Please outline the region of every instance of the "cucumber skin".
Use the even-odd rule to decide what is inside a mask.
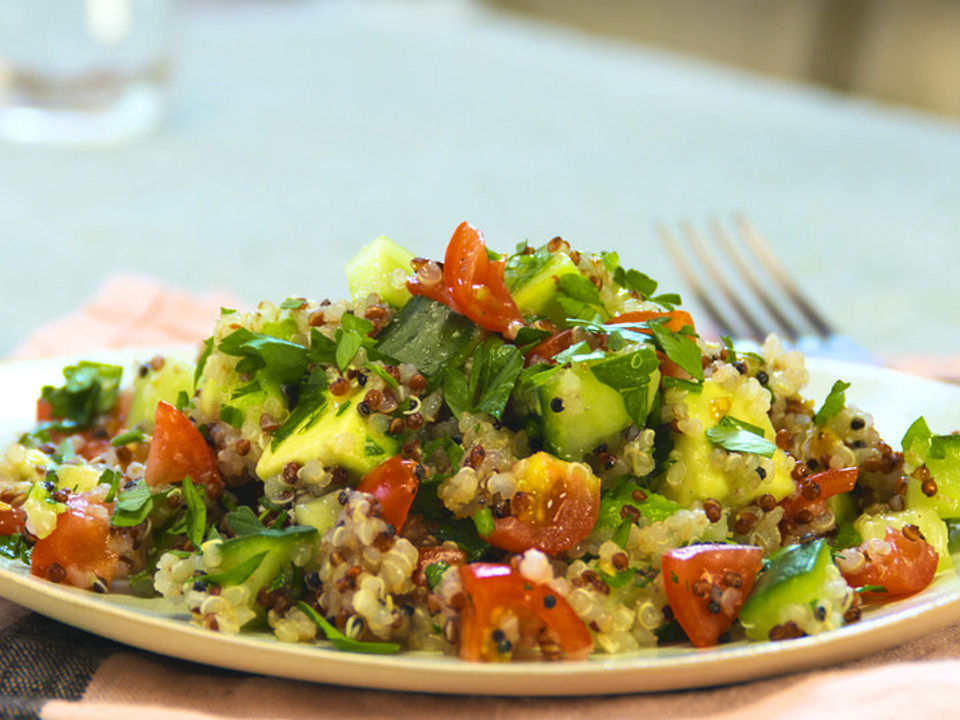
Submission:
[[[216,568],[217,572],[228,571],[248,559],[262,553],[266,554],[255,570],[242,584],[248,588],[251,607],[255,600],[258,592],[269,585],[290,562],[294,550],[305,544],[315,542],[319,534],[315,527],[293,526],[280,530],[263,530],[258,533],[226,540],[220,546],[221,564]]]
[[[740,613],[740,619],[748,637],[753,640],[767,640],[771,629],[779,623],[779,611],[784,605],[793,603],[806,604],[818,599],[821,595],[821,589],[827,580],[826,570],[833,562],[830,548],[825,539],[821,538],[811,543],[783,548],[772,556],[770,565],[760,576],[751,594]]]

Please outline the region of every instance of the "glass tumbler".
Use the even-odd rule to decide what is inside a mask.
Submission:
[[[0,137],[23,142],[110,143],[132,139],[154,128],[164,113],[170,69],[170,43],[175,0],[0,0]]]

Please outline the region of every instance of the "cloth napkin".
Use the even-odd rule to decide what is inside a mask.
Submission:
[[[960,622],[891,649],[851,662],[775,678],[717,688],[647,694],[570,698],[501,698],[464,696],[450,696],[354,689],[264,677],[202,666],[134,649],[75,629],[0,599],[0,718],[88,719],[199,720],[210,718],[393,718],[397,720],[470,716],[493,720],[526,719],[660,718],[697,720],[861,717],[876,720],[884,718],[960,718]],[[226,295],[195,296],[142,277],[121,277],[108,281],[89,304],[57,323],[41,328],[14,351],[16,357],[72,353],[108,347],[153,346],[197,341],[206,336],[222,305],[234,306],[236,302]]]

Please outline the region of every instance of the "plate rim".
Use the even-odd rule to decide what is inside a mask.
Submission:
[[[775,643],[737,643],[700,650],[693,648],[654,648],[624,655],[595,655],[580,661],[477,664],[438,654],[406,653],[392,657],[339,652],[322,644],[286,644],[272,639],[266,633],[230,635],[209,632],[186,621],[184,613],[172,617],[156,612],[165,601],[97,594],[43,581],[29,575],[29,569],[12,560],[0,559],[0,597],[62,622],[135,648],[207,665],[284,678],[364,688],[459,695],[554,696],[604,695],[695,688],[740,682],[834,664],[882,650],[960,619],[960,579],[955,571],[944,571],[923,593],[885,606],[856,623],[818,635]],[[885,368],[807,357],[808,365],[819,374],[866,374],[948,390],[960,397],[959,387]],[[0,378],[22,366],[54,365],[79,359],[75,356],[0,361]],[[115,357],[129,364],[154,349],[133,348],[95,353],[99,357]],[[125,603],[109,600],[124,597]]]

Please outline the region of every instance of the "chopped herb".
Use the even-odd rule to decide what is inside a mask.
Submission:
[[[215,573],[200,576],[197,580],[203,584],[222,586],[222,587],[239,585],[248,579],[259,566],[268,553],[268,551],[264,551],[260,553],[247,558],[230,569]]]
[[[901,445],[904,452],[910,452],[918,442],[926,445],[932,437],[932,433],[923,415],[914,421],[907,430],[902,439]]]
[[[762,432],[759,428],[726,415],[718,424],[706,430],[706,436],[711,443],[731,452],[742,452],[755,454],[770,458],[776,450],[776,445],[763,437]]]
[[[546,246],[541,247],[531,254],[520,254],[526,246],[524,242],[522,249],[518,244],[518,252],[507,260],[504,271],[504,280],[508,290],[512,292],[527,284],[537,276],[550,262],[553,256]]]
[[[887,593],[888,591],[886,587],[882,585],[874,585],[868,584],[855,588],[856,591],[860,593]]]
[[[339,406],[336,413],[336,417],[339,417],[343,415],[351,405],[353,401],[347,400]]]
[[[0,536],[0,555],[11,559],[15,559],[29,565],[32,551],[32,547],[21,534],[16,533],[8,536]]]
[[[128,489],[122,491],[117,494],[115,509],[110,523],[116,527],[130,527],[138,525],[144,521],[153,509],[154,503],[150,488],[141,482]]]
[[[626,270],[622,267],[618,266],[614,272],[614,281],[628,290],[636,292],[645,298],[651,297],[658,287],[658,282],[641,272],[633,269]]]
[[[394,654],[400,652],[400,647],[397,643],[383,642],[368,642],[358,641],[343,634],[324,618],[312,607],[303,602],[299,602],[297,607],[305,614],[322,630],[326,637],[337,650],[343,651],[376,654]]]
[[[645,424],[649,409],[648,405],[649,391],[652,375],[658,368],[658,359],[653,349],[648,347],[628,354],[615,356],[601,360],[589,366],[592,373],[599,381],[619,392],[623,398],[628,413],[633,421],[641,427]]]
[[[225,316],[233,314],[237,312],[235,309],[229,308],[221,307],[220,312],[221,316]]]
[[[195,389],[201,377],[207,362],[213,350],[214,342],[214,337],[212,336],[203,341],[203,350],[198,359],[194,374],[194,387]]]
[[[650,301],[654,302],[671,311],[677,306],[682,304],[682,300],[680,295],[675,293],[665,293],[648,298]]]
[[[364,448],[364,452],[365,456],[370,457],[386,454],[385,453],[384,449],[371,439],[368,438],[365,443]]]
[[[721,335],[721,339],[727,351],[727,362],[732,363],[736,362],[737,356],[732,339],[727,335]]]
[[[368,335],[373,329],[373,323],[350,312],[342,314],[341,321],[341,326],[344,330],[354,332],[362,336]]]
[[[580,274],[569,273],[561,276],[557,282],[558,291],[575,300],[590,305],[594,305],[598,306],[602,305],[598,289],[590,279]]]
[[[306,304],[306,300],[303,298],[288,298],[281,303],[279,307],[283,309],[291,310],[301,308]]]
[[[44,386],[41,391],[41,397],[51,405],[53,417],[62,419],[57,429],[72,430],[89,427],[97,415],[107,412],[115,406],[123,370],[118,366],[82,361],[76,365],[64,367],[63,372],[66,382],[61,387]]]
[[[259,379],[254,379],[254,380],[246,384],[240,386],[234,389],[231,394],[231,399],[235,400],[253,393],[260,392],[262,389]]]
[[[206,506],[204,502],[202,486],[196,485],[189,476],[183,479],[182,486],[183,494],[186,504],[186,534],[195,549],[200,549],[205,535],[206,525]]]
[[[830,419],[838,414],[843,408],[845,404],[845,391],[852,385],[841,380],[837,380],[832,387],[825,400],[823,405],[817,412],[814,417],[814,421],[816,425],[822,427]]]
[[[113,502],[116,496],[122,475],[117,471],[107,468],[101,474],[98,480],[98,484],[108,484],[111,488],[103,501],[108,503]]]
[[[432,592],[440,582],[443,575],[450,566],[448,562],[442,561],[441,561],[427,565],[424,570],[428,587]]]
[[[262,333],[255,333],[242,327],[223,339],[217,347],[222,352],[228,355],[242,358],[237,367],[237,372],[252,373],[262,369],[266,371],[282,384],[297,384],[306,372],[308,364],[308,354],[306,348],[298,344]]]
[[[702,393],[703,389],[703,384],[681,378],[667,377],[661,377],[661,384],[665,387],[671,387],[685,390],[691,393],[698,394]]]
[[[838,528],[834,539],[833,544],[836,549],[843,549],[853,547],[858,547],[863,541],[862,537],[851,522],[843,522]]]
[[[682,331],[678,333],[674,333],[661,322],[648,321],[647,325],[653,335],[654,340],[660,350],[664,352],[669,359],[698,381],[702,381],[704,377],[700,349],[696,342],[687,334]]]
[[[272,451],[276,451],[279,445],[303,424],[309,424],[318,419],[327,402],[327,396],[321,392],[315,392],[301,398],[296,408],[284,422],[273,434],[271,445]]]
[[[219,419],[237,429],[242,428],[244,421],[244,415],[243,411],[235,407],[227,405],[222,405],[219,414]]]
[[[378,376],[389,386],[395,389],[399,389],[399,382],[389,373],[386,370],[383,366],[376,363],[371,362],[365,364],[364,367]]]
[[[544,340],[549,337],[551,333],[547,331],[528,326],[525,326],[519,330],[515,339],[514,343],[520,350],[524,354]]]
[[[601,259],[604,265],[609,272],[614,273],[620,264],[619,254],[614,251],[612,252],[601,252]]]
[[[606,353],[601,349],[592,350],[586,341],[582,341],[558,353],[554,356],[553,360],[560,364],[586,362],[591,360],[602,359],[606,358]]]
[[[455,364],[458,356],[476,335],[476,327],[469,319],[454,312],[444,305],[422,296],[414,296],[400,311],[390,324],[378,335],[376,349],[381,353],[399,362],[408,362],[417,367],[418,371],[428,377],[435,375],[449,364]]]
[[[186,391],[180,390],[178,393],[175,404],[175,406],[178,412],[182,412],[189,403],[190,399]]]
[[[238,536],[244,536],[257,533],[267,529],[249,506],[240,506],[236,509],[226,514],[224,521],[227,527]]]
[[[337,367],[342,371],[346,370],[360,348],[363,344],[363,336],[355,332],[338,329],[335,356]]]
[[[517,348],[495,337],[490,337],[475,350],[469,380],[461,370],[447,367],[443,381],[444,398],[454,415],[458,416],[464,412],[483,412],[500,419],[522,370],[523,356]]]
[[[132,443],[137,443],[142,442],[145,438],[145,434],[139,430],[127,430],[129,431],[116,435],[111,441],[111,445],[114,447],[120,447]]]
[[[491,508],[481,508],[473,514],[472,519],[476,528],[477,532],[481,538],[485,538],[492,534],[495,529],[495,525]]]
[[[602,572],[598,573],[605,584],[612,588],[620,588],[625,586],[632,581],[636,573],[635,568],[628,568],[612,575]]]

